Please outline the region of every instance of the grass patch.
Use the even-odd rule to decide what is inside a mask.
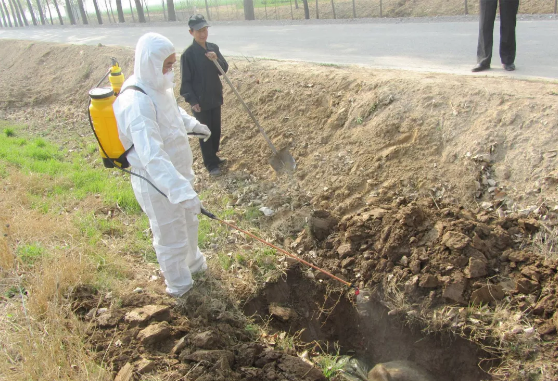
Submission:
[[[6,166],[12,166],[23,173],[39,176],[37,183],[41,185],[30,189],[30,194],[39,195],[43,202],[36,202],[37,207],[46,212],[53,209],[53,205],[70,199],[81,200],[92,194],[102,195],[104,201],[109,204],[115,204],[127,212],[138,213],[142,210],[136,200],[129,182],[128,176],[114,170],[110,171],[97,167],[93,167],[77,152],[70,153],[41,138],[18,138],[5,134],[0,136],[0,161],[3,167],[0,172],[5,178]],[[91,153],[91,145],[87,145],[86,152]]]
[[[16,254],[23,263],[27,265],[32,265],[44,255],[45,251],[43,247],[38,243],[32,243],[34,244],[22,245],[17,247]]]
[[[16,259],[14,269],[6,265],[2,269],[5,280],[0,286],[3,295],[8,298],[0,315],[0,326],[5,344],[0,352],[0,373],[15,381],[47,379],[98,380],[111,380],[111,374],[91,359],[83,341],[86,328],[72,313],[67,296],[72,288],[81,284],[88,284],[104,291],[121,289],[133,276],[128,257],[123,256],[131,240],[147,257],[152,250],[149,234],[138,240],[135,229],[148,226],[147,217],[141,215],[127,176],[92,166],[81,155],[93,153],[90,145],[69,153],[44,138],[27,137],[25,127],[0,121],[0,127],[4,132],[0,137],[0,169],[2,185],[8,190],[0,200],[0,208],[6,227],[7,247]],[[103,210],[117,210],[118,216],[107,215]],[[133,217],[137,222],[129,223]]]

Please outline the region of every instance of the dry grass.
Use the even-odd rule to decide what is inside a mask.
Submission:
[[[426,334],[446,333],[459,336],[474,343],[491,355],[493,359],[497,360],[501,363],[497,367],[490,370],[491,374],[498,379],[511,380],[555,380],[558,375],[558,368],[539,358],[543,343],[532,323],[531,316],[517,307],[511,305],[505,300],[489,305],[476,306],[472,305],[466,307],[445,305],[437,308],[430,308],[428,297],[419,305],[410,303],[408,299],[395,278],[390,280],[384,283],[381,294],[385,304],[390,310],[389,314],[399,316],[409,325],[420,329]]]
[[[534,252],[540,255],[548,260],[554,260],[558,259],[558,228],[550,228],[543,224],[542,223],[540,231],[535,234],[533,238],[533,246]]]
[[[2,212],[3,236],[0,242],[2,274],[0,289],[6,297],[0,311],[0,330],[2,334],[0,345],[0,380],[111,380],[111,374],[93,361],[84,342],[85,328],[72,312],[66,296],[73,287],[79,284],[95,284],[102,268],[92,253],[103,255],[105,265],[110,264],[114,269],[125,265],[123,261],[105,245],[93,248],[88,245],[71,215],[64,213],[42,213],[27,196],[31,191],[39,195],[43,186],[39,176],[25,175],[11,170],[8,177],[2,180],[2,185],[8,189],[0,200],[0,208]],[[27,260],[17,252],[26,247],[40,248],[41,255]]]

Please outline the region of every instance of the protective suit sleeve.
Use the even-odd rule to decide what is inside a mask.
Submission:
[[[178,107],[182,119],[184,123],[185,128],[187,132],[193,132],[194,128],[199,124],[200,124],[198,120],[194,117],[188,114],[187,113],[183,108],[179,107]]]
[[[169,155],[165,152],[159,126],[156,120],[156,112],[152,101],[144,102],[134,102],[128,109],[126,120],[130,121],[127,127],[132,138],[135,150],[141,163],[157,187],[166,195],[172,204],[178,204],[183,201],[195,198],[197,194],[188,180],[178,172],[170,159]],[[143,94],[142,97],[148,97]]]

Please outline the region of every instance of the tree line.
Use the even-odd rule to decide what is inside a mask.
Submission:
[[[54,24],[57,18],[60,25],[64,25],[64,17],[62,16],[61,7],[65,7],[65,13],[71,25],[76,25],[78,20],[85,25],[89,24],[89,17],[85,9],[84,0],[35,0],[35,4],[30,0],[26,0],[26,10],[22,4],[22,0],[0,0],[0,26],[4,28],[15,27],[21,27],[33,25],[45,25],[49,23]],[[138,20],[141,24],[146,22],[144,7],[141,0],[133,0]],[[176,14],[173,0],[166,0],[166,8],[169,21],[176,21]],[[102,0],[92,0],[96,18],[98,24],[103,24],[103,18],[99,2]],[[122,0],[115,0],[118,22],[123,23],[125,22]],[[107,11],[107,16],[110,22],[112,18],[116,22],[112,7],[112,2],[104,0]],[[132,0],[128,0],[133,21],[135,22],[134,10],[132,7]],[[55,13],[54,18],[51,9],[54,6]]]
[[[31,0],[26,0],[26,10],[22,4],[22,0],[0,0],[0,24],[1,28],[30,26],[31,22],[34,26],[50,24],[54,25],[56,18],[60,25],[64,25],[64,18],[60,9],[65,6],[65,14],[71,25],[75,25],[79,22],[88,26],[90,16],[86,11],[83,0],[35,0],[34,4]],[[174,0],[162,0],[165,19],[172,22],[177,20]],[[244,15],[246,20],[255,20],[254,0],[243,0]],[[146,22],[144,7],[147,8],[147,4],[142,4],[142,0],[133,0],[138,21],[142,24]],[[103,24],[103,17],[99,2],[103,0],[92,0],[97,24]],[[115,0],[118,22],[123,24],[125,21],[122,0]],[[108,19],[116,23],[111,1],[104,0],[105,5]],[[310,18],[308,0],[302,0],[306,20]],[[137,22],[132,5],[132,0],[128,0],[132,21]],[[209,9],[208,0],[204,0],[209,19]],[[54,6],[55,13],[54,18],[51,10]],[[294,0],[297,10],[299,1]]]

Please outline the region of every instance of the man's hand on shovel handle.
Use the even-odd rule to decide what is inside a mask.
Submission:
[[[216,53],[211,51],[205,54],[207,58],[213,61],[217,60],[217,58],[218,58]]]

